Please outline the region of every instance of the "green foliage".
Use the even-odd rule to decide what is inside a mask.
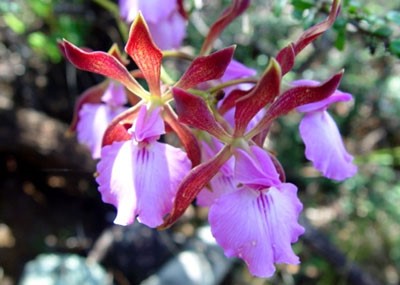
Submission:
[[[400,12],[395,10],[395,6],[385,5],[385,11],[376,11],[376,5],[366,4],[356,0],[349,0],[344,1],[340,16],[335,23],[334,28],[336,35],[335,46],[340,50],[344,49],[347,41],[355,36],[360,36],[365,46],[373,53],[382,46],[385,51],[395,56],[400,57],[398,45],[400,33]],[[294,8],[293,15],[296,19],[300,20],[308,26],[310,26],[318,21],[320,13],[326,13],[327,7],[326,2],[322,1],[317,2],[305,0],[292,0],[291,3]]]
[[[84,44],[84,39],[87,34],[89,23],[83,18],[60,10],[59,8],[68,3],[60,0],[30,0],[26,1],[18,0],[12,3],[0,5],[0,10],[3,14],[2,18],[7,26],[13,31],[18,34],[25,37],[29,46],[40,56],[53,62],[57,62],[61,60],[61,55],[57,45],[57,40],[61,38],[68,38],[75,43],[79,45]],[[83,5],[82,0],[75,0],[67,4],[73,7],[78,7]]]

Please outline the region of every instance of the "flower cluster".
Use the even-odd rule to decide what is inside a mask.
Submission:
[[[166,53],[158,46],[157,33],[151,28],[162,14],[159,9],[146,6],[160,1],[132,1],[143,13],[136,11],[125,50],[139,69],[127,70],[128,59],[114,47],[108,52],[91,52],[77,47],[65,40],[60,45],[67,59],[78,68],[106,76],[106,80],[85,92],[78,100],[71,129],[77,131],[78,140],[90,148],[94,158],[99,158],[96,178],[103,201],[114,205],[117,209],[116,224],[127,225],[133,223],[136,218],[145,225],[162,229],[172,225],[197,197],[197,205],[209,207],[209,221],[213,235],[229,257],[238,257],[244,260],[253,275],[263,277],[271,276],[275,270],[274,263],[298,264],[299,259],[290,247],[305,230],[297,221],[303,206],[297,196],[297,187],[286,181],[284,170],[275,155],[262,146],[275,119],[292,111],[305,113],[300,125],[300,134],[306,146],[305,155],[324,176],[339,181],[354,175],[356,171],[352,156],[346,152],[336,124],[326,110],[330,104],[351,99],[351,95],[337,90],[343,71],[339,72],[324,82],[301,80],[289,83],[289,88],[282,89],[283,76],[292,69],[297,54],[332,25],[340,8],[340,0],[334,0],[329,15],[326,20],[306,30],[298,39],[281,50],[269,63],[262,75],[256,78],[256,72],[233,59],[234,46],[211,53],[213,44],[225,27],[249,7],[250,0],[234,0],[211,27],[197,58],[186,54],[184,59],[190,59],[190,64],[179,80],[173,80],[162,70],[162,60]],[[175,2],[162,12],[172,16],[183,8]],[[170,145],[168,137],[172,134],[179,139],[179,144]],[[145,79],[147,88],[138,83],[137,78]],[[127,1],[120,1],[121,7],[125,7]]]

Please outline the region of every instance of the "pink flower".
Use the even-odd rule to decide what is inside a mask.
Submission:
[[[174,0],[166,0],[162,1],[156,0],[119,0],[120,14],[125,21],[130,23],[134,20],[140,10],[146,20],[146,21],[153,39],[160,49],[164,50],[169,49],[175,49],[180,47],[185,36],[186,30],[186,20],[179,10],[178,1]]]
[[[308,159],[313,162],[315,168],[322,172],[325,177],[337,180],[343,180],[353,176],[357,172],[357,168],[353,162],[353,156],[349,154],[346,150],[340,135],[337,125],[327,111],[326,111],[330,104],[342,101],[348,101],[352,99],[351,94],[342,92],[337,89],[332,95],[323,100],[297,107],[297,110],[305,114],[300,124],[300,134],[306,147],[305,154]],[[292,81],[292,85],[299,86],[314,86],[319,84],[318,82],[309,80]]]
[[[210,208],[209,217],[212,232],[218,243],[223,247],[225,254],[229,257],[239,257],[245,261],[253,275],[260,277],[271,277],[275,270],[274,263],[299,264],[299,259],[292,251],[291,244],[297,241],[304,230],[297,222],[302,206],[296,194],[297,188],[291,183],[280,183],[278,174],[269,155],[261,148],[253,146],[250,153],[237,149],[236,156],[235,178],[243,185],[235,191],[220,196]]]
[[[132,223],[136,217],[141,222],[153,228],[163,223],[163,217],[171,211],[180,184],[193,165],[199,164],[200,158],[200,153],[197,142],[189,129],[179,123],[173,110],[169,104],[170,96],[169,90],[162,89],[160,80],[162,53],[152,39],[146,23],[140,13],[132,25],[125,51],[135,62],[147,83],[149,91],[142,87],[118,58],[109,53],[95,51],[88,52],[77,47],[66,41],[61,44],[64,54],[78,68],[106,76],[124,85],[133,94],[141,99],[136,104],[116,117],[109,125],[103,137],[103,146],[101,154],[101,159],[97,167],[98,174],[97,180],[103,201],[114,205],[117,209],[117,216],[114,223],[125,225]],[[204,81],[213,80],[222,76],[233,55],[234,48],[230,47],[206,56],[196,58],[175,85],[180,88],[189,89]],[[157,141],[165,131],[164,119],[180,139],[188,154],[177,148]],[[85,96],[86,102],[98,101],[98,91],[92,96]],[[108,96],[104,96],[103,101],[112,103]],[[77,102],[78,110],[82,102]],[[210,70],[209,66],[215,67]]]
[[[205,187],[198,195],[196,199],[197,204],[204,207],[208,207],[212,205],[221,195],[232,192],[237,190],[237,182],[234,176],[234,157],[232,157],[222,165],[217,174],[210,180],[209,187]],[[216,138],[211,138],[210,143],[201,142],[201,147],[203,154],[203,160],[207,161],[213,158],[223,147],[222,143],[215,139]]]
[[[117,214],[114,223],[124,225],[133,223],[135,218],[150,227],[155,227],[162,224],[164,216],[171,210],[178,185],[191,168],[191,164],[185,152],[179,149],[157,141],[161,134],[165,133],[163,120],[160,114],[160,108],[150,109],[146,105],[142,105],[135,123],[129,131],[133,135],[131,140],[120,142],[116,142],[103,148],[101,158],[97,168],[99,175],[96,179],[104,202],[112,204],[117,208]]]
[[[128,108],[122,106],[127,102],[124,86],[114,81],[110,81],[101,98],[102,103],[84,103],[79,111],[79,119],[77,123],[77,138],[79,142],[89,147],[90,150],[94,159],[100,158],[102,141],[104,133],[112,119],[127,109]]]

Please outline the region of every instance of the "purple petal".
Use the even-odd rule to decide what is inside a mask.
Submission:
[[[323,100],[316,102],[303,105],[296,108],[298,112],[309,112],[323,110],[329,107],[329,105],[338,102],[345,101],[349,101],[353,98],[351,94],[349,93],[343,92],[339,90],[336,90],[332,95],[328,97]],[[321,83],[320,82],[312,80],[308,80],[302,79],[304,80],[297,80],[290,83],[291,85],[295,87],[302,86],[317,86]]]
[[[123,107],[113,108],[105,104],[94,104],[88,103],[84,104],[79,112],[79,120],[77,126],[77,138],[79,142],[89,147],[90,150],[94,159],[100,158],[102,141],[104,133],[109,124],[113,118],[127,109],[128,108]]]
[[[315,168],[322,172],[325,177],[337,180],[343,180],[352,176],[357,172],[357,167],[352,163],[353,157],[346,151],[338,129],[332,117],[325,111],[316,112],[306,113],[300,124],[300,134],[306,147],[305,154],[308,159],[313,162]]]
[[[250,153],[247,152],[241,149],[237,149],[235,155],[236,160],[235,167],[235,177],[237,181],[243,184],[249,185],[260,186],[270,186],[280,184],[279,175],[269,154],[263,149],[257,146],[250,146]]]
[[[129,23],[133,21],[137,14],[139,10],[139,0],[119,0],[119,9],[121,17],[123,20]]]
[[[232,60],[228,66],[221,80],[226,81],[239,78],[248,77],[256,75],[257,71],[254,69],[250,68],[239,62],[233,59]]]
[[[237,190],[237,181],[233,178],[234,170],[234,166],[235,162],[234,157],[231,157],[223,164],[216,175],[210,180],[209,184],[210,188],[204,188],[198,195],[196,201],[198,205],[206,207],[210,206],[214,201],[222,195]],[[207,143],[201,140],[201,145],[203,153],[203,160],[206,161],[212,159],[223,148],[223,144],[216,139],[215,138],[211,138],[210,142]]]
[[[139,9],[142,13],[147,23],[158,23],[170,17],[170,16],[174,11],[178,11],[177,0],[139,0]]]
[[[168,145],[156,142],[144,145],[136,144],[132,141],[125,142],[117,142],[111,145],[104,147],[102,151],[102,158],[97,167],[97,171],[100,175],[96,178],[104,202],[112,204],[117,208],[117,216],[114,222],[117,224],[126,225],[132,223],[137,215],[140,222],[150,227],[155,227],[163,223],[163,218],[172,208],[174,198],[179,184],[183,178],[190,170],[191,164],[185,153],[179,149]]]
[[[211,207],[209,214],[209,220],[212,232],[218,243],[223,247],[225,254],[229,257],[239,257],[245,261],[253,275],[260,277],[271,277],[275,270],[274,263],[298,264],[300,259],[292,252],[291,243],[296,242],[304,230],[297,222],[302,206],[296,195],[297,190],[294,185],[285,183],[277,187],[273,187],[263,191],[256,191],[244,186],[237,191],[221,196]]]
[[[204,188],[198,195],[196,199],[197,204],[204,207],[208,207],[212,205],[220,196],[233,192],[237,190],[237,183],[233,177],[234,176],[228,176],[224,175],[220,172],[210,180],[210,188]]]
[[[151,34],[154,41],[161,50],[176,49],[180,47],[184,38],[186,34],[186,21],[178,11],[176,10],[168,17],[157,22],[148,22],[148,26]]]
[[[204,161],[210,160],[215,157],[220,150],[224,147],[224,144],[219,141],[213,137],[211,137],[210,141],[206,143],[206,142],[202,141],[200,142],[201,144],[203,160]],[[222,165],[219,171],[225,176],[233,176],[234,161],[234,157],[231,157]]]
[[[159,107],[149,110],[147,105],[141,106],[136,120],[129,132],[134,134],[134,136],[137,142],[141,142],[145,140],[149,140],[158,139],[160,135],[165,133],[165,125],[160,113],[161,109]]]
[[[127,96],[125,91],[125,87],[121,84],[117,82],[111,80],[108,85],[101,98],[102,102],[103,102],[110,106],[117,107],[122,106],[127,103]]]

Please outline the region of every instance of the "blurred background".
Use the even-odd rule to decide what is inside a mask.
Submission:
[[[286,171],[287,180],[296,184],[304,207],[301,223],[306,226],[307,232],[294,247],[303,262],[298,266],[279,265],[276,275],[269,279],[252,278],[242,262],[214,256],[223,254],[199,235],[198,228],[206,224],[206,210],[194,207],[169,231],[159,232],[143,227],[139,223],[123,228],[112,224],[115,213],[114,207],[102,203],[94,179],[95,163],[86,149],[78,144],[73,136],[65,136],[72,115],[75,99],[86,89],[103,80],[101,76],[79,71],[64,60],[57,47],[57,40],[65,38],[77,45],[107,51],[115,41],[122,50],[124,45],[118,26],[120,22],[115,13],[116,2],[93,0],[2,0],[0,4],[0,285],[30,284],[25,277],[30,274],[43,275],[52,268],[59,270],[52,278],[72,271],[74,276],[60,284],[131,284],[139,284],[158,273],[181,253],[187,251],[202,252],[207,259],[214,257],[215,267],[221,266],[211,284],[400,284],[400,4],[396,1],[345,0],[340,15],[333,28],[297,57],[294,70],[284,77],[286,82],[301,78],[323,80],[344,67],[345,73],[339,89],[353,94],[354,100],[349,104],[337,104],[329,110],[338,123],[347,147],[355,156],[359,171],[356,176],[342,183],[336,183],[321,177],[304,158],[304,147],[298,133],[299,114],[292,114],[278,120],[273,126],[269,146],[276,152]],[[304,29],[325,18],[331,1],[317,0],[253,0],[249,9],[226,29],[216,44],[216,48],[237,44],[235,58],[261,73],[270,58],[291,41],[295,41]],[[191,16],[183,49],[194,53],[198,51],[209,27],[230,1],[183,1]],[[161,280],[159,284],[173,284]]]

